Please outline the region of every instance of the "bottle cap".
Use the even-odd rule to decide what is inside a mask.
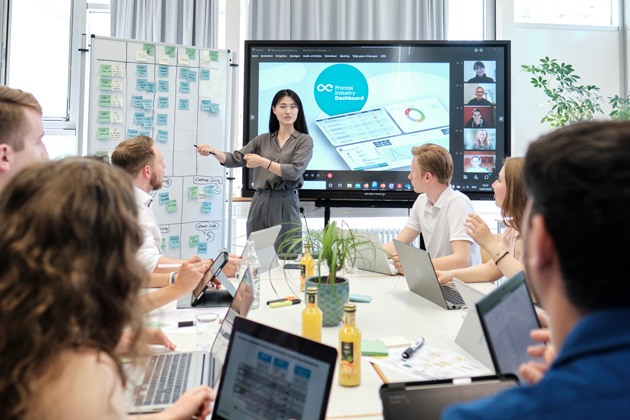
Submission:
[[[316,287],[307,287],[307,294],[317,294],[318,290],[318,288]]]
[[[356,304],[352,303],[346,303],[344,306],[344,311],[347,312],[356,312]]]

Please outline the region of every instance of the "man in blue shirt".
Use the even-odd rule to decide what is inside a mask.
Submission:
[[[535,385],[513,389],[490,398],[451,406],[442,413],[444,419],[554,419],[627,418],[630,413],[630,302],[624,285],[627,277],[627,249],[624,245],[630,233],[630,123],[598,122],[577,124],[552,132],[532,144],[526,154],[525,175],[529,197],[524,226],[525,265],[532,290],[550,317],[551,340],[557,352],[556,360],[549,366],[529,364],[521,367],[521,373],[537,371],[545,376]]]

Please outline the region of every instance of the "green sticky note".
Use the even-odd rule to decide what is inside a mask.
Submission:
[[[218,52],[216,51],[209,51],[210,60],[216,62],[220,61],[219,60],[218,56]]]
[[[199,243],[199,235],[194,235],[196,236],[190,236],[189,239],[189,245],[192,247],[197,246]]]
[[[111,77],[112,75],[112,66],[110,65],[100,65],[100,75],[103,76],[107,76]]]
[[[167,209],[167,212],[172,212],[177,211],[177,201],[175,200],[170,200],[168,204],[166,205]]]
[[[366,340],[361,340],[361,354],[369,356],[388,356],[388,350],[384,343],[380,341]]]
[[[100,79],[100,90],[112,90],[112,80],[110,79]]]
[[[99,106],[104,107],[111,107],[111,95],[99,95]]]
[[[186,56],[187,54],[190,60],[194,60],[196,56],[196,50],[192,48],[186,48]]]
[[[95,151],[95,156],[100,157],[103,161],[108,163],[109,161],[108,152],[106,151],[97,151],[96,153]]]
[[[175,58],[176,56],[176,47],[168,46],[165,47],[165,53],[170,56],[168,57]]]
[[[199,193],[198,191],[198,187],[194,186],[196,187],[189,187],[188,190],[189,197],[194,198],[194,197],[198,197]]]
[[[109,127],[99,127],[98,130],[98,139],[110,139],[110,131]]]
[[[154,54],[154,52],[155,46],[151,44],[144,44],[143,47],[144,51],[146,51],[148,56],[153,56]]]
[[[166,239],[164,238],[162,238],[161,249],[164,250],[166,249]]]
[[[160,328],[158,329],[164,328],[169,326],[169,324],[156,321],[151,321],[144,323],[143,327],[146,328]]]
[[[107,123],[111,122],[110,111],[98,111],[99,124],[100,123]]]

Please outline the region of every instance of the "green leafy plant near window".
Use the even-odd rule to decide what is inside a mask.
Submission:
[[[546,57],[540,60],[541,65],[522,65],[522,71],[533,74],[531,82],[534,87],[542,89],[548,98],[547,102],[543,106],[552,107],[540,122],[549,123],[551,128],[564,126],[575,122],[596,120],[599,115],[605,115],[602,109],[603,104],[608,104],[613,108],[609,115],[611,120],[630,120],[630,98],[623,98],[616,95],[612,97],[604,97],[599,94],[600,88],[594,85],[577,85],[581,78],[575,74],[572,65],[558,62],[557,60]]]

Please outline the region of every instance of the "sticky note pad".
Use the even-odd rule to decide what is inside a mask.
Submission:
[[[211,63],[210,57],[208,56],[201,56],[200,59],[200,63],[202,67],[210,67]]]
[[[170,247],[179,247],[180,245],[180,240],[179,236],[171,236],[170,235],[169,240]]]
[[[143,46],[143,50],[146,51],[148,56],[153,56],[154,54],[155,45],[149,44],[144,44]]]
[[[122,96],[115,95],[111,97],[111,105],[114,107],[123,107],[123,100]]]
[[[149,128],[153,127],[153,118],[151,117],[144,117],[143,124],[144,128]]]
[[[163,130],[158,130],[158,141],[165,142],[168,140],[168,132]]]
[[[132,96],[132,98],[133,106],[138,107],[143,107],[143,100],[142,96]]]
[[[176,54],[176,47],[168,46],[165,47],[165,52],[169,57],[174,58],[175,58]]]
[[[211,111],[211,104],[212,104],[210,100],[202,100],[201,103],[201,109],[204,111]]]
[[[395,347],[406,347],[410,345],[411,343],[409,340],[404,337],[400,336],[389,336],[391,337],[378,338],[377,340],[383,343],[386,347],[390,348]]]
[[[107,76],[111,77],[112,75],[112,66],[110,65],[100,65],[100,75],[103,76]]]
[[[121,132],[120,128],[110,128],[110,139],[120,140],[121,138]]]
[[[202,212],[207,213],[211,213],[212,209],[212,203],[210,202],[203,202],[202,205]]]
[[[189,93],[190,91],[190,87],[189,82],[180,82],[180,92],[183,93]]]
[[[161,108],[168,108],[169,104],[169,98],[167,97],[159,97],[158,100],[158,107]]]
[[[147,65],[137,65],[136,68],[137,72],[136,73],[138,77],[147,77]]]
[[[167,204],[167,212],[172,212],[177,211],[177,201],[175,200],[170,200]]]
[[[159,204],[168,204],[170,201],[168,192],[164,192],[166,193],[159,193]]]
[[[384,343],[380,341],[366,340],[361,340],[361,351],[362,355],[373,356],[388,356],[388,350]]]
[[[189,110],[189,100],[187,99],[179,99],[179,109],[182,110]]]
[[[189,70],[187,74],[187,80],[190,82],[196,82],[197,80],[197,72],[195,71]]]
[[[111,122],[114,123],[122,123],[122,113],[115,111],[113,112],[111,112]]]
[[[124,67],[121,65],[115,65],[113,66],[112,67],[112,73],[113,77],[124,77]]]
[[[220,108],[219,104],[212,103],[211,106],[211,112],[215,113],[219,113],[220,112]]]
[[[161,92],[168,92],[169,90],[169,81],[164,81],[160,80],[159,82],[158,80],[158,90]]]
[[[157,91],[156,83],[154,82],[147,82],[146,88],[146,92],[149,93],[156,93]]]
[[[112,80],[110,79],[100,79],[100,90],[112,90]]]
[[[189,187],[188,190],[188,194],[190,198],[199,196],[198,187],[194,186],[196,187]]]
[[[197,253],[200,254],[206,254],[207,252],[207,242],[201,243],[202,242],[198,243]]]
[[[99,111],[98,113],[99,123],[107,123],[111,122],[110,111]]]
[[[146,91],[147,85],[147,80],[145,79],[137,79],[137,90],[142,91]]]
[[[136,61],[141,62],[147,62],[147,52],[142,50],[137,50],[136,53]]]
[[[187,76],[188,70],[189,69],[183,68],[181,69],[180,70],[180,79],[187,80]]]
[[[218,52],[216,51],[209,51],[210,60],[214,62],[218,62],[219,61]]]
[[[144,124],[144,120],[145,114],[143,113],[134,113],[134,123],[137,124]]]
[[[164,250],[166,249],[166,239],[164,238],[162,238],[161,249]]]
[[[204,189],[206,195],[209,196],[213,195],[215,194],[215,190],[214,186],[205,186]]]
[[[196,56],[196,50],[192,48],[186,48],[186,54],[190,60],[194,60]]]
[[[104,107],[110,107],[111,105],[111,96],[109,95],[99,95],[99,106]]]
[[[166,114],[158,114],[157,117],[157,125],[167,125],[168,117],[168,115]]]
[[[159,64],[169,65],[169,56],[165,54],[160,54],[158,60]]]
[[[162,66],[162,65],[158,67],[158,73],[160,77],[169,77],[169,67],[167,66]]]
[[[372,296],[353,293],[351,293],[349,297],[349,300],[353,302],[369,303],[371,301],[371,297]]]
[[[110,138],[109,127],[99,127],[98,130],[98,139],[108,139]]]
[[[196,246],[198,246],[199,242],[199,235],[194,235],[196,236],[190,236],[189,239],[189,244],[191,247]]]
[[[139,135],[139,134],[138,130],[132,129],[128,129],[127,132],[127,139],[135,137]]]
[[[201,72],[200,76],[201,80],[210,80],[210,70],[206,69],[203,69],[199,72]]]
[[[153,103],[152,99],[143,99],[142,102],[142,107],[145,109],[153,109]]]

